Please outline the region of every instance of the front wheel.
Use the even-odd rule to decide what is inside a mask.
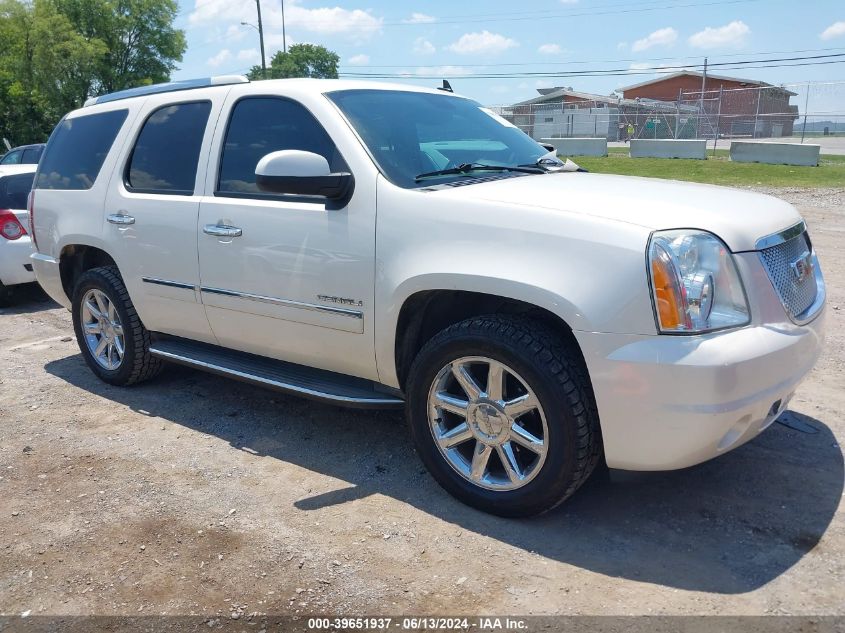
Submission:
[[[492,316],[471,319],[445,329],[428,342],[413,363],[408,382],[408,416],[415,448],[431,473],[446,490],[470,506],[495,514],[514,517],[537,514],[549,510],[568,498],[589,476],[601,457],[601,441],[598,418],[583,361],[576,347],[540,323],[520,318]]]
[[[107,266],[89,270],[82,275],[75,286],[72,303],[73,323],[78,345],[89,368],[105,382],[116,385],[129,385],[150,378],[161,371],[162,361],[149,353],[150,335],[141,322],[116,266]]]

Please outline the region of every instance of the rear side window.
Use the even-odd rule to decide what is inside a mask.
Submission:
[[[156,110],[146,121],[139,135],[128,164],[126,175],[126,185],[129,190],[141,192],[186,195],[190,195],[194,192],[199,156],[211,107],[211,102],[196,102],[169,106]]]
[[[85,190],[91,188],[96,180],[105,159],[118,133],[128,114],[128,110],[119,110],[78,117],[62,121],[53,132],[42,160],[35,189]]]
[[[250,194],[267,195],[260,192],[255,181],[255,169],[261,158],[272,152],[280,150],[300,150],[316,153],[326,158],[332,171],[344,171],[349,170],[328,134],[304,106],[291,100],[273,97],[242,98],[234,107],[227,130],[221,163],[217,194],[223,195],[239,195]]]
[[[24,164],[37,164],[43,151],[43,147],[39,147],[35,148],[30,148],[23,151],[21,163]]]
[[[0,179],[0,209],[6,209],[23,210],[27,208],[27,201],[28,195],[32,187],[34,177],[34,173],[21,174],[4,177]]]

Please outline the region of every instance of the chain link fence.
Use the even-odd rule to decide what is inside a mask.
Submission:
[[[634,138],[675,139],[741,139],[812,138],[824,136],[845,136],[845,81],[835,81],[711,90],[679,90],[676,99],[670,101],[640,98],[628,100],[614,94],[606,97],[562,89],[550,92],[545,100],[507,106],[492,106],[493,110],[537,140],[553,138],[582,137],[605,138],[609,141],[627,141]]]

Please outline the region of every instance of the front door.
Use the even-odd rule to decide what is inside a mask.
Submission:
[[[222,139],[213,194],[201,200],[198,228],[202,300],[212,329],[221,346],[365,378],[377,379],[373,343],[374,252],[375,248],[375,191],[372,185],[357,188],[348,204],[338,207],[324,198],[265,194],[257,189],[254,172],[259,160],[268,153],[285,149],[305,150],[325,156],[333,171],[349,170],[327,132],[307,109],[294,100],[271,96],[243,97],[232,104]]]

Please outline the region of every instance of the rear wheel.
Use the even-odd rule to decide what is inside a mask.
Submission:
[[[578,349],[540,323],[518,318],[493,316],[470,319],[439,332],[421,351],[411,369],[408,387],[408,416],[414,443],[426,467],[444,488],[463,502],[490,513],[506,516],[527,516],[549,510],[568,498],[589,476],[601,457],[601,438],[593,397]]]
[[[95,374],[107,383],[118,385],[128,385],[151,378],[161,370],[162,362],[149,353],[150,335],[138,317],[122,279],[115,265],[88,270],[80,277],[75,287],[72,305],[73,322],[77,341],[85,361]]]

